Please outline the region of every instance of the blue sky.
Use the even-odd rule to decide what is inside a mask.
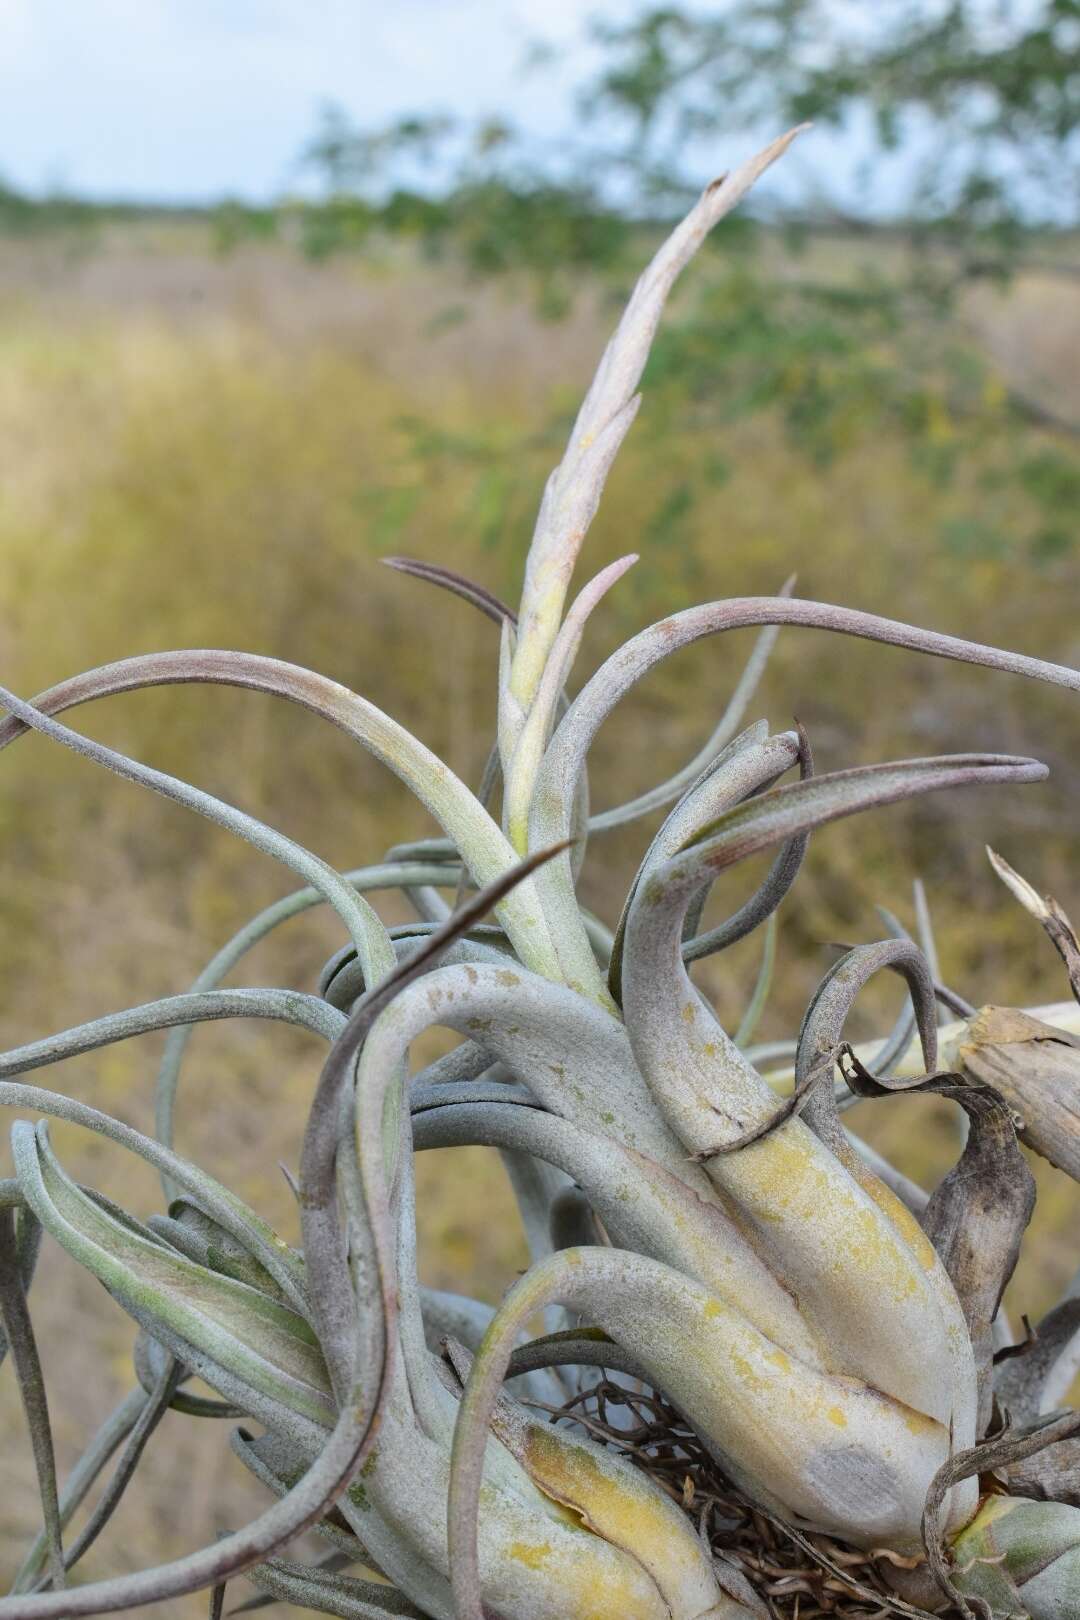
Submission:
[[[522,127],[548,140],[567,131],[573,116],[570,89],[589,72],[584,27],[591,16],[625,17],[638,9],[636,0],[0,0],[0,178],[34,194],[59,188],[86,197],[198,203],[232,195],[257,203],[298,183],[297,155],[316,131],[322,106],[337,102],[356,125],[376,126],[404,112],[444,110],[471,118],[507,110]],[[806,195],[825,172],[842,191],[859,151],[817,130],[762,184],[761,194]],[[564,66],[522,77],[519,70],[529,47],[539,41],[575,48]],[[701,181],[761,144],[751,135],[700,154]]]
[[[471,119],[500,111],[547,141],[571,130],[571,87],[589,75],[590,55],[583,38],[591,17],[627,18],[644,0],[0,0],[0,178],[34,194],[59,189],[88,197],[173,202],[203,202],[233,196],[258,203],[299,184],[298,155],[317,130],[321,107],[336,102],[357,126],[375,127],[405,112],[443,110]],[[763,181],[757,195],[813,204],[827,194],[841,205],[869,202],[857,177],[870,142],[856,123],[845,135],[816,129]],[[689,154],[702,183],[775,133],[770,127]],[[876,170],[870,207],[887,212],[912,175],[912,146]],[[519,70],[529,47],[541,40],[569,50],[562,66],[523,78]],[[866,0],[834,0],[839,8]]]
[[[557,134],[567,111],[551,80],[515,83],[515,70],[528,43],[541,36],[562,43],[575,37],[587,17],[606,8],[599,0],[216,0],[0,0],[0,175],[33,192],[56,185],[88,195],[185,200],[236,194],[252,199],[270,197],[295,176],[295,155],[314,131],[321,102],[338,101],[356,122],[376,124],[407,109],[440,107],[470,115],[505,108],[509,100],[523,123],[545,134]]]

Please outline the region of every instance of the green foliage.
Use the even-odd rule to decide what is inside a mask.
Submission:
[[[273,241],[278,238],[280,223],[278,211],[274,207],[255,208],[234,199],[226,199],[211,211],[210,220],[213,245],[219,253],[229,253],[248,243]]]
[[[325,109],[321,128],[304,153],[305,162],[320,179],[323,197],[298,208],[302,244],[315,257],[360,244],[373,232],[413,239],[427,256],[437,258],[453,251],[478,276],[525,270],[536,280],[538,310],[552,319],[565,312],[575,276],[584,267],[603,271],[622,261],[629,227],[625,218],[602,199],[595,185],[582,173],[560,181],[533,164],[517,130],[501,121],[483,121],[471,129],[442,116],[409,116],[374,132],[354,129],[339,108]],[[442,181],[434,189],[426,177],[432,169]]]
[[[1044,276],[1068,272],[1069,231],[1080,227],[1080,156],[1077,141],[1080,0],[1039,0],[1036,5],[919,2],[869,14],[822,0],[731,0],[697,8],[657,6],[591,28],[594,68],[577,90],[576,135],[550,148],[504,116],[467,122],[421,108],[378,128],[356,128],[340,108],[327,107],[302,160],[316,187],[268,209],[223,202],[210,216],[220,252],[280,237],[317,262],[345,252],[375,258],[397,243],[477,279],[522,281],[543,320],[565,318],[583,284],[603,296],[624,295],[641,248],[727,151],[730,132],[815,120],[860,157],[831,180],[827,146],[815,165],[816,195],[792,194],[767,229],[749,213],[725,223],[710,250],[711,272],[650,364],[652,432],[672,431],[691,414],[718,434],[739,418],[773,415],[817,466],[882,438],[903,445],[917,476],[962,491],[968,507],[939,532],[946,551],[972,559],[1002,555],[1001,525],[989,509],[1007,485],[1018,494],[1007,550],[1042,568],[1075,546],[1078,409],[1046,406],[1046,390],[1004,370],[969,329],[972,303],[1036,263]],[[25,233],[49,224],[87,228],[98,213],[62,198],[40,203],[0,191],[0,230]],[[477,492],[484,533],[498,535],[509,496],[504,481],[491,476]],[[679,472],[687,514],[707,474],[701,466]],[[433,469],[431,444],[414,442],[417,479]],[[1033,422],[1045,435],[1033,450],[1026,429]],[[457,305],[433,322],[459,320]]]
[[[1026,470],[1012,443],[1028,420],[1042,420],[1041,403],[1012,386],[975,340],[958,338],[958,321],[980,288],[1002,285],[1034,256],[1047,264],[1061,230],[1080,224],[1080,170],[1076,149],[1078,6],[1075,0],[1046,0],[1035,9],[1005,6],[993,21],[975,4],[916,5],[873,20],[818,0],[733,0],[704,10],[650,7],[631,20],[592,26],[600,64],[577,96],[583,134],[554,156],[507,121],[487,121],[472,129],[442,117],[410,117],[379,131],[354,130],[340,111],[331,112],[306,155],[325,181],[326,199],[305,210],[305,244],[319,254],[384,233],[410,234],[430,253],[455,256],[475,277],[527,272],[545,318],[567,313],[572,275],[585,267],[617,288],[624,288],[629,246],[690,189],[729,131],[749,126],[776,128],[808,118],[833,127],[863,154],[861,189],[844,179],[808,209],[789,202],[781,255],[775,233],[742,216],[724,225],[712,249],[713,275],[659,346],[650,367],[653,420],[670,429],[690,410],[721,429],[739,418],[772,413],[818,465],[882,435],[906,445],[915,472],[940,485],[989,482],[992,468],[1012,480],[1026,508],[1010,547],[1041,567],[1075,544],[1075,502],[1063,501],[1060,479]],[[941,533],[954,556],[1000,556],[999,528],[975,502]],[[1042,419],[1054,436],[1044,452],[1071,478],[1080,416],[1066,412]],[[821,231],[823,216],[835,232],[853,231],[842,270]],[[423,198],[400,185],[422,162],[429,177]],[[701,471],[681,482],[684,511],[693,505]]]
[[[54,194],[41,199],[32,198],[0,179],[0,236],[22,237],[57,232],[86,234],[93,231],[107,216],[106,210],[63,194]]]
[[[1015,244],[1014,228],[1041,219],[1056,225],[1076,224],[1080,202],[1076,138],[1080,109],[1076,56],[1080,38],[1080,7],[1075,0],[1041,0],[1033,6],[1008,0],[992,9],[969,0],[899,6],[873,13],[820,0],[736,0],[720,8],[648,7],[631,21],[593,26],[606,60],[582,99],[582,110],[619,117],[652,176],[681,177],[681,151],[704,136],[759,123],[813,120],[855,134],[861,145],[870,134],[883,154],[915,145],[907,195],[894,201],[890,213],[940,227],[950,237],[972,232],[997,247]]]

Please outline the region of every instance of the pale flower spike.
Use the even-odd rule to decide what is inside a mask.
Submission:
[[[530,707],[557,632],[571,575],[615,456],[635,417],[641,399],[635,396],[666,301],[674,283],[715,225],[735,208],[756,181],[808,125],[789,131],[729,174],[712,182],[642,273],[617,328],[609,342],[573,426],[563,459],[548,479],[527,560],[519,617],[520,633],[511,676],[512,691],[524,710]],[[504,759],[515,739],[503,739]]]
[[[529,817],[536,778],[554,722],[560,697],[578,652],[586,621],[605,594],[638,559],[632,554],[609,565],[582,589],[555,638],[534,699],[520,730],[512,755],[504,765],[504,820],[507,834],[518,853],[524,854],[528,847]]]
[[[1080,689],[1078,671],[782,592],[691,607],[639,632],[568,698],[585,621],[635,558],[605,567],[562,617],[573,567],[614,457],[637,408],[636,390],[667,293],[705,235],[792,140],[793,131],[707,191],[641,276],[544,495],[518,619],[486,589],[443,567],[395,560],[394,566],[460,596],[498,626],[498,742],[478,796],[390,716],[335,681],[268,657],[209,649],[141,656],[66,679],[28,703],[0,687],[0,750],[33,729],[139,789],[163,794],[295,872],[304,886],[258,915],[219,950],[189,989],[24,1042],[0,1057],[0,1104],[37,1117],[13,1125],[14,1178],[0,1182],[0,1349],[19,1384],[41,1496],[40,1526],[0,1607],[0,1620],[49,1620],[139,1610],[200,1591],[216,1617],[242,1575],[257,1589],[234,1613],[275,1605],[372,1620],[791,1620],[803,1613],[1080,1620],[1080,1415],[1057,1411],[1080,1361],[1080,1284],[1016,1345],[999,1310],[1033,1198],[1019,1139],[1080,1179],[1078,1008],[986,1009],[937,1029],[938,1008],[969,1005],[938,983],[920,898],[923,949],[890,917],[890,939],[853,948],[829,969],[790,1040],[746,1048],[783,959],[778,917],[813,832],[835,820],[944,788],[1040,782],[1037,760],[968,753],[815,773],[807,733],[743,719],[781,625],[845,634]],[[56,717],[84,701],[174,682],[235,685],[302,704],[393,769],[442,828],[345,873],[226,802],[92,741]],[[285,1021],[325,1044],[326,1061],[304,1125],[296,1191],[300,1248],[172,1146],[190,1032],[221,1018]],[[237,1419],[230,1446],[270,1497],[256,1520],[170,1562],[84,1582],[81,1558],[141,1479],[140,1460],[167,1419]],[[683,644],[755,626],[759,638],[720,722],[689,765],[628,803],[590,818],[586,769],[595,732],[636,681]],[[58,1481],[45,1383],[30,1316],[41,1233],[92,1274],[136,1325],[132,1391],[87,1438],[83,1458]],[[533,1261],[498,1309],[419,1283],[413,1154],[463,1144],[502,1153]],[[847,1133],[839,1114],[847,1093],[861,1098],[931,1092],[959,1105],[971,1123],[958,1164],[929,1195]],[[84,1102],[16,1077],[156,1030],[171,1031],[157,1080],[157,1140]],[[143,1221],[69,1177],[52,1146],[47,1120],[79,1125],[145,1162],[161,1176],[167,1207]],[[335,912],[341,947],[300,989],[223,986],[256,943],[315,904]],[[670,806],[624,899],[602,919],[580,907],[575,887],[588,835]],[[688,963],[763,928],[761,969],[732,1037],[688,972]],[[892,1032],[856,1052],[843,1035],[861,989],[884,969],[902,974],[910,999]],[[706,897],[731,866],[769,850],[774,863],[754,894],[725,919],[701,929]],[[1079,986],[1080,946],[1063,910],[992,856],[1011,892],[1042,921]],[[413,1047],[436,1026],[461,1037],[451,1051],[410,1075]],[[366,896],[399,889],[419,920],[389,928]],[[310,1526],[330,1545],[322,1560],[299,1562],[290,1543]],[[761,1073],[768,1054],[794,1054],[794,1070]],[[86,1521],[74,1516],[119,1453]],[[486,807],[502,768],[502,825]],[[537,1311],[549,1331],[521,1343]]]

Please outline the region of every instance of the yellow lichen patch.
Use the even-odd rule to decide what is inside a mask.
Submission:
[[[749,1206],[757,1220],[775,1223],[810,1220],[818,1224],[823,1210],[829,1214],[833,1268],[868,1277],[897,1301],[908,1299],[923,1287],[920,1275],[927,1253],[922,1249],[918,1262],[892,1220],[893,1210],[854,1181],[797,1119],[731,1159],[715,1161],[709,1165],[734,1182],[732,1189],[737,1199]]]
[[[619,1491],[610,1478],[603,1473],[595,1457],[573,1442],[538,1428],[530,1428],[526,1436],[521,1460],[534,1483],[561,1504],[577,1511],[590,1530],[598,1531],[593,1511],[598,1510],[602,1519],[613,1512],[621,1518],[628,1498],[626,1490]]]
[[[782,1372],[790,1372],[791,1368],[791,1362],[789,1356],[781,1350],[777,1349],[766,1354],[764,1359],[768,1362],[776,1366]]]
[[[496,978],[498,983],[506,987],[510,988],[518,986],[521,983],[519,975],[507,969],[499,969],[496,973]]]
[[[758,1392],[764,1387],[764,1380],[760,1371],[749,1358],[733,1350],[729,1350],[729,1364],[733,1373],[752,1391]]]
[[[827,1409],[826,1414],[827,1419],[837,1427],[844,1428],[848,1426],[848,1419],[841,1407],[834,1405]]]
[[[680,1518],[647,1482],[604,1462],[583,1445],[545,1429],[529,1427],[519,1459],[536,1486],[560,1504],[577,1512],[589,1531],[629,1554],[639,1568],[626,1568],[627,1584],[633,1572],[654,1582],[660,1595],[672,1595],[700,1577],[700,1551],[693,1533],[682,1535]],[[604,1592],[604,1600],[596,1609],[582,1608],[582,1616],[619,1614],[604,1581],[594,1596]],[[642,1594],[638,1579],[633,1580],[639,1606]],[[632,1616],[641,1611],[632,1607],[622,1612]]]
[[[721,1158],[708,1168],[721,1172],[725,1180],[734,1178],[736,1203],[741,1203],[744,1190],[753,1201],[755,1216],[770,1220],[783,1220],[785,1210],[803,1217],[812,1212],[814,1199],[827,1189],[807,1131],[787,1126],[774,1131],[767,1137],[737,1155]],[[793,1208],[797,1200],[802,1209]]]
[[[510,1543],[508,1550],[509,1557],[531,1569],[540,1569],[551,1555],[552,1551],[551,1544],[547,1542],[533,1544],[520,1541],[515,1541]]]
[[[870,1272],[881,1284],[887,1284],[896,1299],[908,1297],[918,1290],[919,1282],[910,1265],[910,1255],[897,1236],[882,1227],[873,1210],[865,1208],[858,1211],[851,1233],[851,1262]]]
[[[573,1612],[566,1612],[565,1620],[660,1620],[660,1616],[668,1617],[671,1611],[662,1601],[652,1584],[645,1586],[646,1578],[640,1568],[626,1564],[615,1576],[608,1566],[582,1572],[576,1583],[577,1599]]]
[[[723,1314],[723,1308],[719,1303],[710,1300],[706,1302],[703,1308],[703,1314],[708,1319],[715,1319]]]
[[[940,1264],[936,1252],[913,1213],[859,1160],[857,1165],[849,1166],[864,1190],[883,1211],[925,1271],[932,1271]]]
[[[376,1468],[378,1453],[377,1449],[371,1452],[365,1461],[349,1491],[350,1498],[354,1505],[364,1512],[369,1511],[370,1503],[366,1486],[363,1482],[370,1479]]]
[[[692,1023],[696,1015],[696,1005],[692,1002],[687,1002],[682,1009],[682,1017],[685,1022]]]
[[[905,1427],[914,1435],[919,1436],[941,1429],[941,1424],[933,1418],[912,1408],[902,1408]]]

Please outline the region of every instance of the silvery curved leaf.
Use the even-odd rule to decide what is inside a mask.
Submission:
[[[179,1155],[110,1116],[66,1096],[17,1082],[0,1081],[0,1106],[23,1108],[75,1123],[116,1142],[170,1177],[263,1265],[302,1315],[308,1308],[302,1262],[277,1234],[234,1194]]]
[[[723,1209],[644,1156],[610,1138],[591,1134],[561,1119],[507,1103],[454,1105],[413,1118],[413,1139],[418,1150],[477,1142],[525,1151],[559,1167],[584,1190],[614,1244],[653,1257],[695,1279],[728,1304],[744,1313],[761,1331],[812,1366],[822,1365],[822,1346],[805,1321],[782,1275],[772,1272]]]
[[[195,994],[216,989],[247,953],[283,923],[312,908],[325,903],[325,897],[318,889],[306,887],[273,903],[253,918],[216,953],[191,986],[191,993]],[[155,1126],[158,1137],[166,1146],[172,1146],[175,1100],[182,1063],[194,1026],[185,1024],[171,1031],[165,1045],[155,1085]],[[399,862],[356,868],[342,874],[344,881],[361,893],[400,887],[407,889],[415,882],[425,884],[451,881],[436,864],[421,865]],[[167,1199],[173,1197],[176,1191],[165,1179],[164,1188]]]
[[[167,1597],[216,1585],[267,1557],[307,1527],[319,1521],[355,1475],[370,1450],[376,1418],[393,1364],[386,1341],[394,1327],[393,1311],[382,1317],[387,1291],[377,1280],[368,1302],[368,1316],[382,1319],[370,1324],[363,1343],[354,1344],[343,1400],[332,1428],[303,1476],[283,1498],[243,1528],[189,1555],[146,1571],[90,1583],[74,1592],[0,1598],[0,1620],[58,1620],[155,1602]],[[541,863],[546,855],[541,852],[500,879],[463,909],[461,925],[452,920],[418,952],[419,961],[406,964],[365,997],[332,1050],[329,1075],[324,1071],[323,1093],[335,1094],[338,1062],[347,1069],[369,1025],[400,986],[409,982],[428,960],[454,938],[457,927],[467,925]],[[181,1184],[196,1179],[182,1160],[103,1115],[31,1087],[0,1081],[0,1103],[46,1103],[48,1110],[84,1123],[130,1145],[171,1172]],[[340,1258],[333,1244],[320,1259],[331,1297],[340,1281],[331,1269]],[[380,1209],[376,1210],[368,1238],[377,1263],[380,1258]],[[236,1216],[229,1211],[222,1223],[231,1230]]]
[[[670,616],[640,633],[614,652],[577,697],[554,735],[538,777],[530,835],[531,844],[550,843],[568,835],[566,810],[597,729],[616,704],[652,667],[678,649],[704,637],[743,627],[768,624],[802,626],[860,637],[935,656],[987,666],[1080,691],[1080,671],[914,627],[857,610],[796,599],[749,597],[701,605]],[[578,982],[602,1002],[606,993],[568,896],[566,857],[553,864],[540,883],[550,925],[558,935],[562,963],[571,983]]]
[[[326,1370],[313,1332],[301,1316],[256,1289],[199,1266],[157,1242],[148,1241],[106,1213],[63,1173],[49,1146],[47,1127],[15,1124],[12,1143],[19,1183],[42,1225],[69,1253],[103,1282],[110,1292],[151,1334],[203,1352],[202,1372],[229,1398],[257,1403],[258,1395],[317,1424],[326,1424],[333,1416]]]
[[[590,833],[602,832],[648,815],[683,796],[730,744],[763,675],[779,632],[779,626],[765,626],[758,634],[753,649],[721,718],[710,737],[694,757],[669,779],[622,805],[591,815],[589,825]],[[785,598],[792,594],[796,578],[792,574],[777,593]]]
[[[32,707],[47,716],[92,699],[151,686],[193,682],[231,685],[284,697],[330,721],[358,741],[399,776],[443,826],[480,885],[492,883],[515,866],[515,853],[494,821],[448,767],[401,726],[364,699],[338,683],[300,667],[259,655],[205,649],[145,655],[116,662],[60,683],[35,697]],[[526,879],[498,905],[500,917],[522,961],[553,978],[561,977],[550,933],[531,880]],[[10,717],[0,722],[0,749],[26,730],[25,722]]]
[[[865,1378],[888,1394],[974,1438],[975,1394],[971,1353],[954,1291],[931,1246],[907,1211],[884,1191],[861,1186],[801,1121],[793,1118],[749,1149],[727,1153],[724,1146],[772,1120],[777,1110],[773,1094],[693,992],[678,954],[684,916],[691,897],[734,861],[833,817],[935,787],[979,780],[1028,779],[1039,767],[992,756],[960,756],[954,760],[866,768],[778,788],[724,814],[714,833],[665,864],[640,887],[628,920],[624,972],[624,1011],[635,1054],[653,1094],[689,1151],[703,1158],[711,1179],[730,1197],[776,1265],[796,1288],[804,1313],[828,1342],[834,1368]],[[925,1360],[914,1366],[907,1347],[915,1341],[925,1346]],[[878,1286],[869,1290],[859,1278],[863,1267],[875,1273]]]
[[[621,999],[622,964],[626,926],[632,905],[643,881],[693,839],[698,830],[711,824],[724,811],[775,780],[799,758],[798,740],[791,732],[770,738],[763,721],[732,741],[678,802],[654,837],[630,887],[616,933],[608,975],[609,986],[617,1002]],[[707,891],[703,889],[699,898],[703,904]]]
[[[504,770],[504,825],[510,841],[521,854],[527,851],[529,816],[536,776],[557,715],[561,695],[579,649],[586,622],[605,594],[638,559],[632,554],[616,561],[601,571],[581,590],[554,639],[534,695],[521,723],[512,752]]]
[[[951,1448],[947,1427],[931,1421],[913,1422],[911,1412],[884,1401],[876,1388],[813,1370],[784,1352],[705,1288],[658,1262],[614,1249],[567,1250],[534,1267],[509,1293],[477,1354],[462,1403],[455,1434],[450,1504],[452,1576],[461,1615],[477,1614],[475,1522],[485,1435],[501,1380],[507,1371],[515,1337],[530,1314],[554,1300],[587,1315],[648,1370],[650,1383],[664,1392],[743,1487],[764,1504],[866,1545],[917,1546],[926,1489]],[[974,1491],[966,1487],[950,1504],[962,1523],[974,1504]]]
[[[686,1164],[686,1154],[661,1117],[635,1063],[627,1033],[618,1019],[561,985],[554,984],[517,966],[477,963],[439,969],[396,998],[372,1030],[360,1059],[358,1086],[361,1093],[384,1095],[396,1068],[417,1036],[434,1025],[451,1028],[474,1040],[524,1084],[545,1108],[596,1131],[611,1135],[704,1185]]]
[[[378,977],[394,964],[384,925],[370,904],[330,866],[297,843],[249,815],[203,791],[83,736],[0,687],[0,704],[24,725],[40,732],[99,765],[206,817],[289,867],[318,890],[341,917],[371,976]]]

